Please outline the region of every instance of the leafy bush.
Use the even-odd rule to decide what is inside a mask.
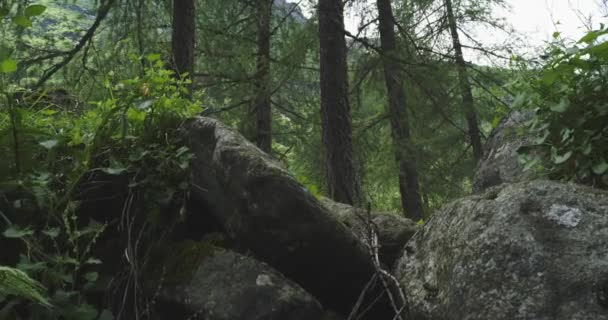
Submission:
[[[601,187],[608,187],[608,42],[604,40],[608,30],[602,26],[602,29],[589,32],[575,44],[570,46],[556,44],[550,47],[546,57],[546,63],[539,73],[529,79],[525,79],[529,86],[519,100],[524,96],[535,107],[536,117],[528,126],[537,137],[535,145],[521,150],[527,168],[535,168],[541,173],[556,178],[586,183]],[[556,32],[555,37],[560,37]]]
[[[99,311],[87,294],[98,289],[102,261],[94,255],[95,244],[115,218],[122,214],[131,217],[131,201],[123,212],[110,212],[100,221],[81,208],[82,197],[86,197],[86,186],[99,184],[98,176],[123,178],[131,200],[139,198],[145,207],[143,220],[157,220],[162,208],[169,204],[182,212],[188,187],[187,176],[191,153],[182,145],[177,131],[183,121],[200,111],[200,103],[186,99],[185,81],[176,79],[160,60],[160,56],[152,54],[144,57],[148,67],[142,76],[127,80],[114,80],[111,73],[104,85],[107,91],[107,98],[76,110],[45,103],[45,92],[35,93],[15,89],[3,92],[0,101],[0,152],[6,156],[0,157],[0,226],[6,225],[0,239],[20,240],[23,244],[17,269],[38,280],[48,289],[48,302],[53,308],[31,305],[26,308],[34,319],[112,319],[108,310]],[[135,242],[131,237],[151,229],[133,230],[130,217],[122,230],[129,243]],[[26,303],[21,296],[1,296],[0,301],[10,306]],[[25,296],[40,303],[42,296]],[[115,252],[118,261],[123,254],[122,249]],[[128,263],[134,263],[139,256],[131,256]],[[124,244],[127,250],[131,250],[128,244]]]

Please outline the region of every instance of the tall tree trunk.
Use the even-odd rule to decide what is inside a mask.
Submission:
[[[348,96],[346,46],[344,35],[343,5],[341,0],[318,0],[319,24],[320,52],[321,117],[322,125],[322,138],[325,155],[325,171],[329,196],[336,201],[351,204],[357,204],[360,200],[360,189],[353,159],[352,126]]]
[[[185,73],[187,73],[191,76],[194,70],[195,29],[195,0],[173,0],[172,42],[172,51],[174,62],[174,67],[177,75],[181,76]],[[189,89],[191,90],[191,85]]]
[[[445,0],[446,10],[449,28],[451,33],[455,55],[455,59],[458,72],[460,89],[462,98],[462,105],[468,125],[468,132],[471,145],[473,149],[474,158],[477,164],[483,156],[483,147],[481,141],[479,127],[477,121],[477,115],[474,106],[474,101],[468,73],[466,67],[466,63],[463,56],[462,50],[462,46],[459,39],[456,20],[453,13],[452,0]]]
[[[255,142],[260,149],[268,153],[271,153],[272,137],[272,121],[271,104],[270,81],[270,47],[271,33],[270,24],[272,12],[272,6],[273,0],[257,0],[257,16],[258,38],[257,66],[255,86],[256,91],[254,104],[255,122]]]
[[[406,217],[417,221],[423,218],[423,212],[419,190],[415,150],[412,146],[410,139],[409,121],[406,104],[407,103],[399,65],[396,59],[396,44],[393,15],[390,0],[377,0],[377,5],[379,16],[379,25],[384,73],[388,97],[389,114],[396,161],[399,167],[399,182],[402,206]]]

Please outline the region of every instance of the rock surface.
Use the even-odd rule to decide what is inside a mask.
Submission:
[[[320,303],[298,285],[289,280],[266,264],[245,256],[227,250],[217,249],[210,253],[206,246],[202,246],[200,252],[188,251],[189,257],[178,257],[177,266],[170,266],[172,272],[192,273],[177,280],[171,278],[169,283],[161,287],[156,308],[161,318],[174,319],[237,320],[320,320],[323,314]],[[185,264],[194,264],[192,269]],[[175,261],[175,257],[170,257]]]
[[[487,188],[505,183],[513,183],[527,180],[532,177],[532,172],[524,172],[522,164],[519,163],[517,151],[520,147],[530,145],[532,142],[530,137],[521,134],[524,123],[532,118],[533,113],[522,113],[517,111],[513,111],[501,121],[491,134],[485,146],[485,152],[484,157],[478,165],[473,182],[473,193],[484,192]]]
[[[380,259],[386,266],[391,267],[400,255],[403,247],[408,240],[413,236],[417,229],[416,223],[409,219],[399,216],[395,214],[371,211],[371,221],[378,234],[378,239],[381,246],[379,250]],[[336,202],[328,198],[320,198],[321,203],[328,208],[331,214],[353,231],[358,238],[367,234],[367,210]]]
[[[490,319],[497,320],[528,319],[545,320],[608,319],[608,193],[582,186],[539,180],[492,188],[483,195],[473,196],[453,202],[442,209],[409,241],[396,268],[396,274],[409,297],[415,319],[452,319],[457,320]]]
[[[314,295],[323,305],[344,315],[349,313],[360,293],[375,271],[367,254],[351,231],[334,218],[323,205],[288,173],[282,166],[237,133],[214,119],[198,117],[185,124],[183,129],[186,142],[194,154],[192,166],[192,182],[191,199],[196,202],[202,214],[212,213],[233,241],[238,251],[252,251],[257,258],[267,263]],[[369,314],[369,319],[380,319],[391,316],[390,310],[384,302],[377,305]]]

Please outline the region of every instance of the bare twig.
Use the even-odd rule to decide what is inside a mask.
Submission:
[[[378,238],[378,227],[372,219],[371,208],[371,204],[368,204],[366,215],[364,216],[355,211],[356,216],[364,223],[364,228],[362,237],[370,255],[370,258],[375,270],[375,273],[363,290],[356,304],[347,320],[358,319],[357,314],[360,308],[365,295],[373,287],[371,283],[379,279],[383,286],[383,290],[381,294],[376,300],[377,300],[385,293],[388,297],[392,308],[395,313],[394,320],[405,320],[409,315],[409,305],[407,297],[397,278],[389,272],[385,270],[380,261],[379,254],[380,245]]]

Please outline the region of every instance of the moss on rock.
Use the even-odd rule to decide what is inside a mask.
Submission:
[[[150,265],[147,280],[147,284],[154,284],[154,287],[162,286],[183,284],[189,282],[192,278],[201,262],[207,258],[211,257],[219,250],[225,249],[218,247],[209,241],[201,241],[185,240],[175,243],[168,243],[156,248]]]

